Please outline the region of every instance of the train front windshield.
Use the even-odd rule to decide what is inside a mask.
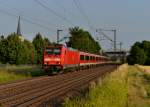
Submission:
[[[48,55],[60,55],[61,53],[61,49],[59,48],[46,48],[46,50],[45,50]]]

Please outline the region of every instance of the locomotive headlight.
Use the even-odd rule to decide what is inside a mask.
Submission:
[[[44,64],[47,65],[46,61]]]
[[[60,58],[55,58],[55,61],[60,61]]]
[[[51,61],[53,59],[49,58],[45,58],[44,61]]]

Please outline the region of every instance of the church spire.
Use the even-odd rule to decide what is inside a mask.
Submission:
[[[20,16],[19,16],[17,29],[17,35],[21,36],[22,35],[21,32],[20,20]]]

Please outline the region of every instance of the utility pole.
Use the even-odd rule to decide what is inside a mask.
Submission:
[[[111,31],[115,32],[114,33],[114,52],[116,52],[116,47],[117,49],[116,44],[116,29]]]
[[[112,29],[108,30],[104,29],[99,29],[99,32],[106,38],[113,43],[113,47],[114,55],[113,59],[116,60],[116,56],[117,46],[116,33],[116,29]],[[102,32],[105,31],[109,31],[114,33],[114,38],[112,39],[104,33]],[[98,31],[97,29],[96,31]]]
[[[63,31],[64,30],[57,29],[57,44],[59,44],[59,32]]]
[[[113,46],[114,44],[113,48],[114,46],[114,51],[115,53],[117,49],[117,45],[116,34],[116,29],[112,30],[99,29],[100,33],[102,33],[103,36],[112,42],[113,42]],[[108,36],[104,33],[101,31],[109,31],[114,32],[114,40],[113,40]],[[98,30],[95,31],[98,32]]]
[[[120,42],[119,46],[120,44],[120,53],[122,50],[122,42]]]
[[[123,56],[121,50],[122,52],[122,42],[119,43],[120,47],[120,61],[124,61],[122,59]]]

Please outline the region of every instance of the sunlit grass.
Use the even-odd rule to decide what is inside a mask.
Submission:
[[[26,78],[40,76],[45,75],[45,73],[42,69],[41,66],[31,65],[18,65],[20,66],[12,65],[2,65],[4,66],[0,66],[0,83],[2,83],[12,81],[24,79]]]
[[[138,68],[137,65],[135,66],[122,65],[117,71],[113,72],[109,75],[104,78],[101,82],[101,84],[96,86],[96,88],[90,89],[90,91],[83,97],[76,97],[71,99],[67,99],[65,103],[64,102],[64,107],[150,107],[150,74],[146,72],[145,72],[141,69]]]
[[[90,90],[85,97],[85,98],[78,97],[72,100],[68,100],[65,102],[64,107],[125,107],[127,104],[127,92],[128,94],[127,85],[127,69],[128,69],[127,65],[124,65],[121,67],[116,71],[112,73],[108,76],[102,80],[102,84],[97,86],[97,87]]]
[[[129,107],[150,107],[150,74],[147,73],[143,71],[139,71],[139,68],[131,66],[129,70],[128,87],[128,103]]]
[[[0,71],[0,83],[4,83],[12,81],[19,80],[27,78],[31,77],[26,75],[20,74],[16,74],[12,72],[2,71]]]
[[[136,65],[138,68],[150,74],[150,66],[137,65]]]

